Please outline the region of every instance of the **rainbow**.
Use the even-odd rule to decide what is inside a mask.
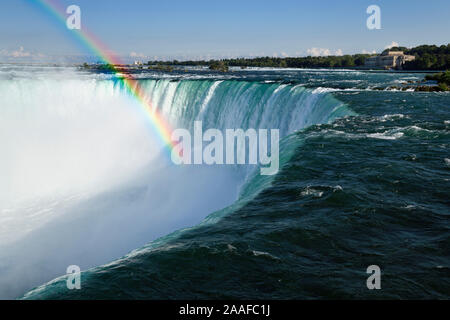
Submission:
[[[144,91],[142,87],[137,80],[128,76],[126,77],[118,77],[119,81],[122,81],[125,88],[140,104],[149,120],[155,132],[163,142],[163,145],[168,146],[170,152],[175,147],[175,143],[172,141],[171,136],[172,131],[168,124],[152,104],[150,99]],[[91,33],[83,26],[82,26],[81,30],[71,30],[76,37],[86,48],[97,56],[104,62],[112,66],[113,71],[119,73],[120,71],[115,66],[123,64],[118,57],[101,42],[95,35]],[[65,26],[66,26],[66,10],[58,2],[51,0],[35,0],[34,2],[53,16]]]

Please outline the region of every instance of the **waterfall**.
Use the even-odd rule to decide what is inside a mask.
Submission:
[[[269,177],[262,181],[248,170],[231,166],[176,166],[172,164],[156,139],[139,103],[131,97],[121,81],[88,77],[70,78],[46,77],[42,79],[27,77],[4,79],[0,77],[0,143],[2,150],[0,167],[0,298],[15,297],[35,286],[64,273],[67,266],[75,264],[85,269],[109,262],[155,239],[179,229],[194,226],[210,214],[231,205],[244,196],[251,197],[271,181]],[[205,128],[224,130],[230,128],[279,129],[282,146],[281,157],[287,158],[290,149],[298,147],[296,140],[286,140],[289,135],[309,125],[332,122],[335,118],[350,114],[346,106],[328,93],[316,92],[296,85],[230,80],[148,80],[140,80],[154,107],[161,111],[173,128],[181,127],[191,129],[195,120],[201,120]]]

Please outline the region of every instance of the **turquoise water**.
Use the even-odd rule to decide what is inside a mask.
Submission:
[[[387,87],[422,79],[424,74],[317,70],[266,70],[262,69],[220,74],[200,70],[182,71],[168,74],[143,72],[137,75],[158,106],[174,124],[188,128],[197,119],[214,128],[279,128],[281,137],[281,170],[275,177],[256,176],[254,168],[244,166],[217,170],[212,168],[193,172],[164,169],[161,177],[154,174],[131,171],[126,183],[120,180],[114,189],[89,194],[63,207],[52,207],[55,217],[33,227],[32,231],[10,242],[15,254],[3,250],[5,257],[19,256],[16,263],[37,266],[42,272],[33,279],[26,268],[28,280],[16,287],[3,280],[11,289],[3,295],[36,299],[259,299],[318,299],[448,298],[450,290],[449,221],[450,152],[450,93],[433,93],[371,90],[376,87]],[[120,83],[101,74],[94,75],[76,72],[76,85],[89,96],[123,96]],[[8,82],[51,100],[44,88],[34,89],[29,72],[23,75],[9,71]],[[65,266],[79,262],[82,270],[82,290],[67,290],[65,273]],[[382,269],[382,290],[368,290],[366,268],[375,264]],[[24,248],[32,241],[37,241],[35,248],[46,256],[47,265]],[[31,78],[41,75],[48,79],[47,70],[33,70]],[[67,255],[60,255],[63,245],[81,243],[80,249],[65,246]],[[54,230],[68,230],[73,242]],[[164,199],[159,202],[152,198],[158,188]],[[125,131],[122,135],[134,140],[134,132]],[[3,263],[3,270],[13,270],[13,264]],[[64,81],[74,81],[72,74],[63,76]],[[147,163],[142,163],[143,172],[148,172]],[[166,206],[172,198],[178,205]],[[104,213],[116,210],[112,217]],[[106,180],[99,176],[100,186]],[[45,231],[47,242],[41,240]]]

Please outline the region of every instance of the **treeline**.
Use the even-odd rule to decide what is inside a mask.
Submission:
[[[384,50],[397,51],[403,51],[406,55],[415,55],[415,60],[406,62],[403,66],[403,69],[408,70],[443,70],[450,69],[450,44],[440,46],[432,45],[423,45],[416,47],[412,48],[400,47],[395,47]]]
[[[413,55],[416,57],[414,61],[410,61],[405,63],[402,69],[411,70],[445,70],[450,69],[450,44],[440,46],[432,45],[423,45],[413,48],[409,49],[405,48],[405,54]]]
[[[148,65],[156,65],[156,64],[188,66],[210,66],[214,71],[219,65],[221,70],[228,69],[222,66],[232,67],[267,67],[290,68],[351,68],[364,66],[366,58],[374,54],[355,54],[353,55],[331,56],[326,56],[288,57],[284,58],[274,57],[242,58],[214,60],[198,60],[180,61],[176,60],[170,61],[149,61]],[[402,51],[406,54],[415,56],[416,60],[405,63],[402,69],[411,70],[445,70],[450,69],[450,44],[440,46],[432,45],[422,45],[414,48],[398,47],[387,49],[393,51]]]
[[[285,57],[287,58],[271,57],[244,58],[213,60],[198,60],[180,61],[176,60],[163,62],[159,61],[149,61],[148,65],[160,64],[190,66],[212,66],[212,69],[215,69],[217,65],[222,65],[245,68],[246,67],[268,67],[291,68],[342,68],[364,66],[365,58],[372,55],[364,54],[357,54],[353,55],[333,56],[326,56],[314,57],[310,56],[306,57]]]

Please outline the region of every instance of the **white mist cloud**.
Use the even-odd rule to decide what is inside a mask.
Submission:
[[[363,49],[362,52],[364,54],[374,54],[377,52],[375,50],[369,51],[365,49]]]
[[[2,148],[0,165],[0,299],[17,298],[30,289],[65,273],[68,265],[78,265],[83,270],[112,261],[150,241],[179,229],[196,225],[210,213],[228,206],[237,199],[239,190],[246,177],[230,166],[174,166],[154,136],[150,134],[146,118],[142,116],[140,104],[125,90],[114,90],[114,83],[109,81],[92,81],[68,72],[61,82],[59,74],[47,74],[45,79],[30,77],[24,86],[21,79],[5,80],[8,85],[0,85],[0,96],[4,97],[0,110],[0,144]],[[209,200],[199,202],[199,196]],[[23,110],[27,110],[27,117],[23,116]],[[99,79],[94,74],[91,79]]]
[[[30,52],[26,52],[23,47],[20,47],[19,49],[12,52],[11,55],[14,57],[28,57],[32,54]]]

